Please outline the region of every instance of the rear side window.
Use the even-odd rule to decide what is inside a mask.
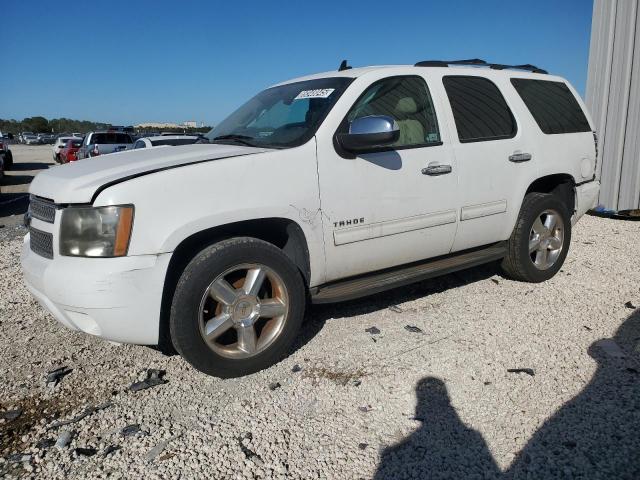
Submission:
[[[110,133],[102,133],[94,134],[92,141],[95,144],[115,144],[132,143],[131,137],[127,134],[121,133]]]
[[[460,142],[464,143],[505,139],[514,137],[517,131],[516,122],[504,98],[496,85],[486,78],[470,76],[444,76],[443,81],[452,109]]]
[[[579,104],[565,83],[550,81],[512,78],[511,82],[531,113],[541,130],[546,134],[561,134],[566,133],[589,132],[591,128]]]
[[[151,142],[153,146],[161,146],[163,145],[176,146],[192,144],[196,143],[197,137],[192,139],[178,139],[160,140],[156,140]]]

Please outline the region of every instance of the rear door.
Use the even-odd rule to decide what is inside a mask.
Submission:
[[[424,76],[406,75],[373,80],[361,89],[351,102],[337,132],[330,132],[333,137],[318,139],[318,166],[325,241],[327,281],[394,266],[448,253],[452,245],[457,225],[456,199],[457,193],[457,171],[446,129],[437,120],[442,107],[433,101],[431,89]],[[400,128],[400,140],[393,146],[370,153],[353,155],[341,150],[333,135],[348,131],[349,124],[353,119],[371,115],[388,115],[395,119]],[[428,174],[428,168],[437,165],[451,167],[442,174]]]
[[[516,117],[503,92],[508,89],[513,91],[505,75],[490,78],[472,75],[443,75],[442,80],[449,103],[449,113],[456,130],[453,149],[458,166],[460,221],[452,251],[458,251],[488,244],[509,238],[513,225],[513,220],[520,207],[521,186],[531,179],[536,162],[531,139],[526,133],[527,128],[521,128],[521,119]]]

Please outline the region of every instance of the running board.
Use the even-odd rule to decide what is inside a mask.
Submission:
[[[315,304],[340,302],[370,295],[386,290],[409,284],[426,279],[435,277],[483,264],[503,258],[506,254],[507,249],[506,242],[499,242],[489,246],[435,258],[424,262],[411,264],[375,272],[323,285],[312,289],[311,300]]]

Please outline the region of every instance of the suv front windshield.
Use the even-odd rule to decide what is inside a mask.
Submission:
[[[285,148],[299,146],[306,142],[312,137],[327,114],[347,87],[352,82],[352,78],[339,77],[337,78],[326,78],[297,82],[266,89],[247,102],[206,135],[210,142],[219,143],[236,143],[252,146],[270,148]]]

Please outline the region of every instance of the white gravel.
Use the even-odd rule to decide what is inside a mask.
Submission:
[[[302,479],[417,478],[640,478],[640,309],[640,276],[640,222],[625,222],[586,217],[576,227],[569,257],[562,271],[551,281],[536,285],[505,280],[493,264],[350,303],[312,309],[296,352],[276,366],[245,378],[222,380],[201,375],[178,356],[168,357],[146,346],[118,346],[63,328],[35,303],[22,284],[19,262],[22,227],[0,227],[0,412],[20,408],[25,411],[15,420],[1,421],[0,476],[29,476],[40,478],[298,478]],[[166,384],[138,392],[128,391],[129,385],[145,377],[146,368],[166,369]],[[36,448],[43,439],[55,441],[64,429],[75,432],[68,447]],[[63,365],[74,369],[54,387],[45,385],[46,372]],[[113,403],[70,425],[48,429],[56,420],[66,420],[105,402]],[[610,354],[612,347],[596,347],[594,343],[609,337],[624,354]],[[137,423],[142,432],[124,437],[120,429]],[[510,368],[532,368],[536,375],[506,372]],[[76,448],[96,449],[94,456],[74,454]],[[423,333],[406,331],[405,325],[417,326]],[[364,332],[375,325],[381,334]],[[107,447],[118,447],[105,457]]]

